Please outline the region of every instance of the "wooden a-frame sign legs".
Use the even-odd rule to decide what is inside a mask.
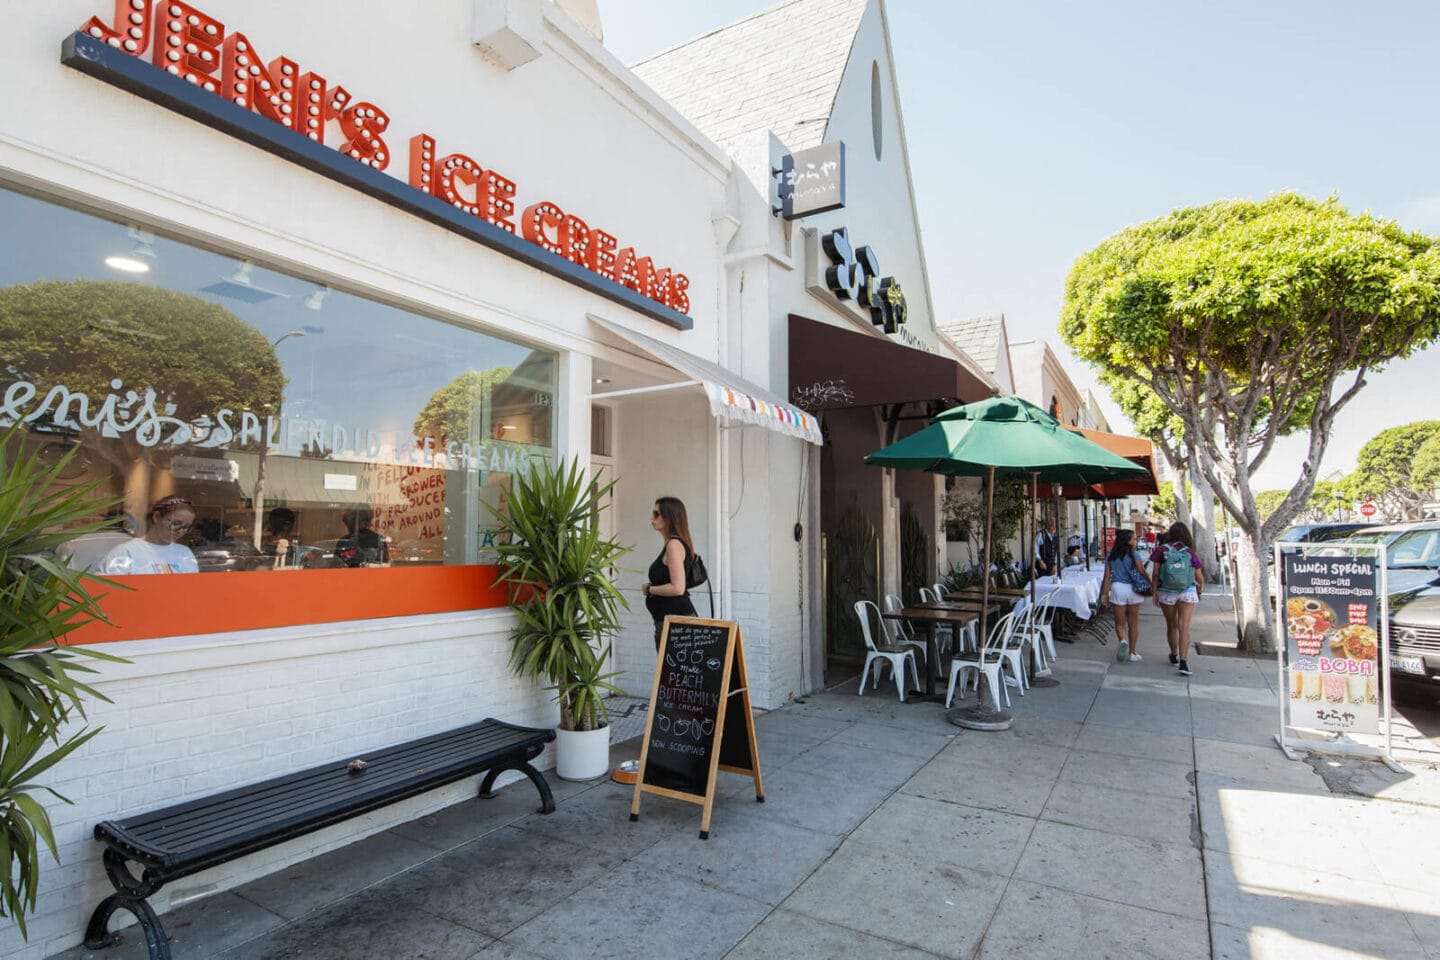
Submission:
[[[647,792],[702,805],[700,839],[708,839],[718,770],[748,775],[754,779],[757,803],[765,800],[740,627],[736,622],[694,618],[668,617],[664,623],[630,815],[632,821],[638,820],[642,794]]]

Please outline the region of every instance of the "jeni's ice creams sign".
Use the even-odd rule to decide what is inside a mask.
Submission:
[[[90,18],[77,36],[97,45],[91,49],[67,40],[64,62],[270,150],[289,159],[434,219],[434,211],[396,196],[393,186],[337,167],[334,160],[319,165],[303,147],[262,124],[260,133],[233,109],[256,115],[314,143],[332,147],[346,159],[376,172],[391,168],[396,139],[390,114],[376,102],[355,96],[346,87],[287,56],[268,56],[246,35],[187,3],[116,0],[113,19]],[[450,152],[429,132],[413,132],[405,142],[409,153],[403,167],[408,187],[494,229],[479,230],[474,238],[596,292],[635,305],[628,295],[616,297],[615,285],[665,309],[651,314],[676,327],[689,328],[688,277],[624,245],[612,234],[544,199],[519,208],[519,181],[461,152]],[[153,79],[126,62],[117,66],[104,63],[108,53],[103,44],[170,76]],[[506,238],[516,235],[552,256],[553,260],[520,250]],[[178,96],[172,77],[215,97]]]

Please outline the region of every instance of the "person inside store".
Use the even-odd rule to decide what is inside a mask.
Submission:
[[[664,620],[668,616],[694,617],[696,613],[686,585],[688,568],[694,557],[693,541],[690,534],[686,509],[682,501],[675,497],[663,496],[656,501],[652,510],[651,527],[663,538],[662,550],[649,568],[647,582],[642,585],[642,592],[646,599],[646,607],[654,619],[656,648],[658,653]]]
[[[274,557],[274,565],[278,567],[289,566],[292,560],[292,549],[294,545],[293,533],[296,517],[295,513],[288,508],[280,507],[271,510],[267,516],[261,550],[265,555]]]
[[[133,538],[112,548],[101,563],[101,572],[107,575],[124,575],[199,572],[198,564],[191,549],[178,541],[195,525],[196,515],[192,500],[183,497],[169,496],[156,501],[150,509],[145,536]]]
[[[359,549],[362,562],[369,564],[383,564],[389,562],[388,545],[387,539],[373,529],[373,514],[367,507],[346,512],[342,519],[347,531],[347,539],[352,540]]]
[[[1056,575],[1057,570],[1058,548],[1056,536],[1056,521],[1051,518],[1046,520],[1044,528],[1034,541],[1035,574],[1036,578]]]
[[[1119,643],[1116,656],[1118,662],[1139,662],[1142,658],[1137,649],[1139,617],[1143,597],[1153,591],[1153,582],[1135,552],[1133,531],[1122,529],[1117,532],[1113,546],[1106,559],[1101,587],[1099,604],[1102,609],[1108,605],[1114,607],[1115,632]]]

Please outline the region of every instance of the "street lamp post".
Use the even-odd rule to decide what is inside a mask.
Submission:
[[[253,517],[252,542],[257,551],[262,548],[263,532],[264,492],[268,443],[268,424],[262,427],[261,443],[257,461],[256,477],[252,497]],[[292,330],[271,341],[272,350],[285,340],[294,337],[305,337],[306,333],[300,330]],[[283,409],[283,396],[280,404]]]

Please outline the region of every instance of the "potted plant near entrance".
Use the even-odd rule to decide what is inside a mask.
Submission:
[[[509,542],[496,547],[500,571],[496,584],[506,584],[518,621],[512,636],[511,666],[521,678],[546,680],[556,695],[560,716],[557,734],[557,774],[564,779],[581,780],[598,778],[609,771],[609,727],[602,696],[608,691],[619,692],[604,669],[611,651],[605,641],[619,629],[619,608],[629,606],[611,579],[617,560],[630,549],[602,535],[597,521],[603,500],[613,485],[592,486],[577,460],[558,465],[538,460],[516,476],[502,508],[487,507]]]
[[[39,799],[45,794],[66,803],[72,802],[37,779],[100,732],[100,727],[83,728],[86,699],[109,700],[79,678],[96,671],[83,660],[128,661],[79,646],[61,646],[66,634],[92,621],[106,621],[91,584],[119,585],[91,578],[56,558],[56,549],[75,537],[99,532],[103,524],[92,519],[97,510],[114,505],[97,497],[97,484],[67,487],[59,481],[75,456],[74,450],[49,465],[37,450],[25,451],[21,420],[0,433],[0,851],[0,917],[12,920],[27,940],[26,916],[36,908],[42,848],[58,861],[57,845],[48,814]]]

